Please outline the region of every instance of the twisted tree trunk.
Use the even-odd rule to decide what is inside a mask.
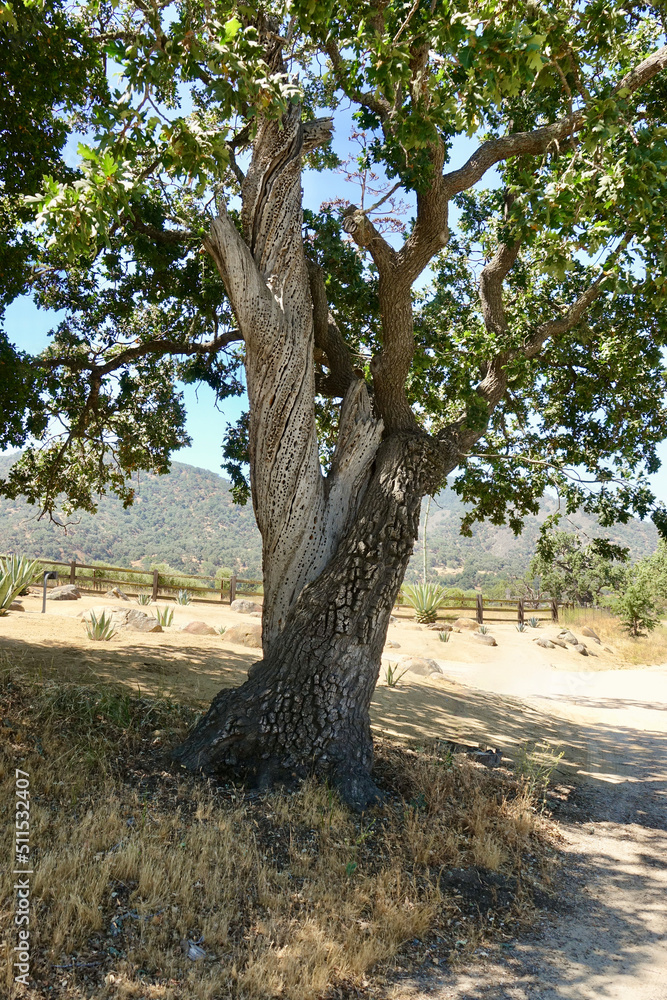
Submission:
[[[301,155],[304,147],[328,137],[328,122],[303,127],[296,107],[279,122],[262,122],[255,142],[251,166],[243,187],[243,238],[224,211],[213,224],[207,247],[219,267],[244,338],[250,413],[250,459],[253,505],[262,537],[264,581],[263,659],[251,667],[248,680],[240,689],[220,691],[203,720],[174,755],[184,766],[213,773],[239,769],[263,786],[314,771],[328,776],[351,806],[362,810],[378,797],[370,773],[373,759],[368,708],[378,676],[389,616],[416,539],[422,496],[442,483],[445,472],[433,441],[417,430],[397,426],[388,433],[373,413],[364,381],[352,377],[342,402],[338,441],[329,476],[322,476],[315,423],[313,298],[302,244]]]

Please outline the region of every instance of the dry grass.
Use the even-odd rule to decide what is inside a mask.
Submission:
[[[195,713],[168,700],[140,699],[115,688],[36,681],[8,664],[0,677],[0,712],[11,725],[0,728],[0,777],[5,843],[12,837],[14,767],[19,766],[31,774],[31,820],[36,872],[32,880],[34,997],[251,998],[287,997],[296,1000],[328,996],[331,988],[363,990],[369,975],[389,972],[392,961],[434,962],[461,957],[491,938],[506,939],[535,914],[533,899],[546,889],[555,858],[548,823],[536,810],[523,784],[506,772],[488,770],[446,750],[411,751],[386,742],[378,745],[377,778],[390,793],[387,805],[369,817],[352,817],[327,786],[307,781],[297,793],[251,797],[232,787],[191,779],[170,766],[164,750],[183,736]],[[13,909],[12,887],[6,879],[0,899],[4,926]],[[2,943],[8,960],[14,943],[10,931]],[[193,960],[191,943],[196,943],[206,956]]]
[[[667,662],[667,629],[664,624],[659,625],[655,630],[644,637],[632,638],[621,627],[620,620],[601,610],[590,608],[563,609],[560,613],[559,621],[563,628],[568,627],[575,631],[585,626],[592,628],[602,640],[603,645],[607,645],[620,655],[625,665],[659,665]]]

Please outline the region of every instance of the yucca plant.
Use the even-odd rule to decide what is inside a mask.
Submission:
[[[430,624],[436,621],[437,611],[442,604],[446,597],[446,589],[438,584],[425,584],[407,585],[402,589],[406,600],[415,610],[415,620],[421,624]]]
[[[85,622],[87,634],[89,639],[99,641],[109,641],[116,633],[113,624],[112,617],[103,612],[98,618],[93,610],[90,611],[90,620]]]
[[[137,603],[144,606],[150,604],[152,598],[150,593],[144,592],[140,592],[137,596]]]
[[[520,623],[515,626],[517,631],[522,633],[526,631],[527,631],[527,627],[524,623]]]
[[[388,662],[386,668],[386,680],[387,686],[392,688],[396,687],[401,678],[408,672],[407,667],[399,673],[398,670],[398,665],[394,662]]]
[[[487,625],[481,624],[478,628],[478,632],[481,634],[488,634],[490,630],[489,629]]]
[[[166,607],[162,608],[157,608],[155,613],[159,626],[168,627],[172,624],[174,615],[174,609],[170,607]]]
[[[528,623],[532,628],[538,628],[540,624],[540,619],[535,616],[531,616],[533,617],[529,618]]]
[[[444,631],[442,631],[438,633],[439,640],[442,642],[446,642],[450,641],[450,637],[451,633]]]
[[[224,635],[226,631],[226,626],[221,626],[216,627],[216,630],[220,636]]]
[[[188,590],[179,590],[176,600],[179,605],[189,605],[191,602],[191,597]]]
[[[38,572],[38,562],[21,556],[11,555],[0,560],[0,615],[5,615],[9,607],[15,599],[27,586],[33,582]]]

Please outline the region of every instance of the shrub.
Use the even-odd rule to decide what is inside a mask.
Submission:
[[[0,560],[0,615],[4,615],[9,607],[15,599],[29,584],[33,582],[38,572],[38,563],[21,556],[12,555]]]
[[[186,590],[179,590],[177,596],[176,600],[179,605],[189,605],[191,602],[191,598],[190,593]]]
[[[172,624],[174,615],[174,609],[170,607],[166,607],[162,608],[157,608],[155,613],[159,626],[168,627]]]
[[[138,604],[145,606],[150,604],[152,598],[150,593],[146,592],[139,592],[136,599]]]
[[[621,626],[630,636],[637,637],[644,636],[659,624],[659,620],[656,616],[657,610],[647,582],[643,580],[639,580],[634,583],[630,584],[623,595],[615,603],[613,609],[621,620]]]
[[[103,612],[98,619],[94,611],[90,611],[90,621],[85,621],[86,630],[89,639],[97,641],[109,641],[115,634],[112,618]]]
[[[405,586],[403,592],[406,600],[415,610],[415,618],[418,623],[429,624],[436,621],[437,611],[441,606],[447,595],[446,589],[436,584],[418,584]]]

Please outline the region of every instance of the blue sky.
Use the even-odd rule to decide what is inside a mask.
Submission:
[[[220,473],[221,455],[220,445],[226,425],[237,420],[246,405],[245,397],[229,399],[216,407],[213,391],[207,385],[183,387],[187,413],[187,429],[193,444],[173,454],[174,459]],[[30,298],[24,297],[15,301],[6,311],[5,328],[10,340],[20,348],[35,353],[48,344],[47,334],[57,323],[59,318],[57,313],[38,310]],[[304,177],[304,205],[317,210],[322,201],[337,196],[347,197],[351,201],[358,202],[358,187],[347,184],[341,175],[331,171],[324,174],[307,173]],[[667,442],[658,449],[664,465],[650,480],[659,500],[667,502]],[[342,159],[349,154],[347,125],[352,121],[343,112],[334,137],[334,147]],[[457,141],[452,151],[451,160],[452,166],[458,166],[465,161],[476,144],[476,139]],[[75,163],[77,139],[73,138],[68,145],[68,159]],[[494,177],[485,177],[485,187],[493,183]],[[421,284],[428,280],[428,272],[422,278]]]

